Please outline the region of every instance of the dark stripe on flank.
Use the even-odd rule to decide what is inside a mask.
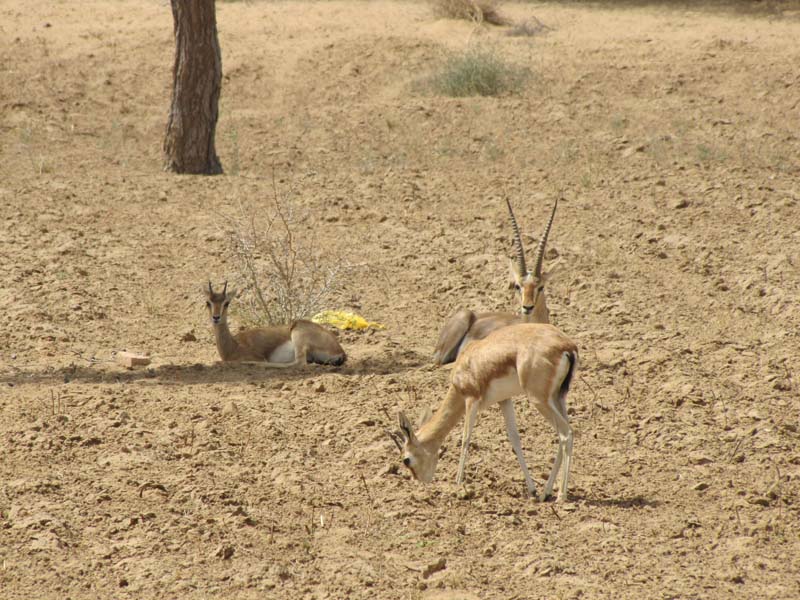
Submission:
[[[560,396],[563,397],[568,393],[573,375],[575,366],[576,356],[574,352],[569,352],[567,354],[570,365],[568,372],[565,377],[561,384],[560,389]]]

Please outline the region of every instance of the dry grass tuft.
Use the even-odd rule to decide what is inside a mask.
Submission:
[[[473,45],[462,52],[450,53],[441,66],[428,77],[417,84],[417,88],[450,97],[487,96],[498,96],[509,93],[521,92],[530,75],[529,69],[511,63],[493,49]]]
[[[499,2],[496,0],[432,0],[434,12],[438,17],[445,18],[469,20],[479,24],[484,23],[501,26],[510,25],[511,21],[501,15],[498,10]]]

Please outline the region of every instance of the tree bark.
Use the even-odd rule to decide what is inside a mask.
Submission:
[[[163,147],[165,160],[164,169],[178,173],[201,174],[222,174],[222,167],[215,149],[215,133],[222,76],[221,55],[217,32],[215,12],[215,0],[171,0],[176,44],[175,60],[173,70],[173,94]]]

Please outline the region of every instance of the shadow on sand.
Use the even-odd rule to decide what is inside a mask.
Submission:
[[[661,505],[662,501],[650,499],[640,495],[625,497],[611,498],[581,497],[579,495],[572,498],[581,501],[589,506],[620,508],[624,509],[641,508],[655,508]]]
[[[410,353],[403,358],[391,357],[363,360],[356,362],[348,361],[345,365],[338,367],[310,364],[304,367],[271,368],[255,363],[223,363],[165,364],[150,368],[126,369],[112,364],[104,363],[35,370],[23,369],[0,372],[0,385],[11,387],[42,384],[62,384],[71,382],[90,383],[132,383],[143,380],[150,380],[167,384],[193,385],[219,383],[245,383],[289,381],[303,380],[330,373],[337,373],[344,376],[375,375],[386,375],[399,373],[427,365],[430,361],[421,355]]]

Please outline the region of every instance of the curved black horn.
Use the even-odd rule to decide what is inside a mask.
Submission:
[[[400,433],[396,432],[386,429],[385,432],[395,444],[402,453],[403,447],[403,441]]]
[[[227,285],[228,284],[227,279],[224,283],[224,287],[222,292],[223,296],[226,295]]]
[[[517,257],[518,266],[520,271],[519,275],[522,277],[526,276],[527,271],[524,254],[524,250],[520,232],[510,201],[506,198],[507,205],[511,219],[515,237],[515,246]]]
[[[539,243],[536,251],[534,277],[541,277],[541,271],[547,239],[553,222],[558,202],[558,198],[556,198],[550,217]]]
[[[212,294],[213,296],[213,290],[211,281],[209,279],[208,284],[209,294]]]

